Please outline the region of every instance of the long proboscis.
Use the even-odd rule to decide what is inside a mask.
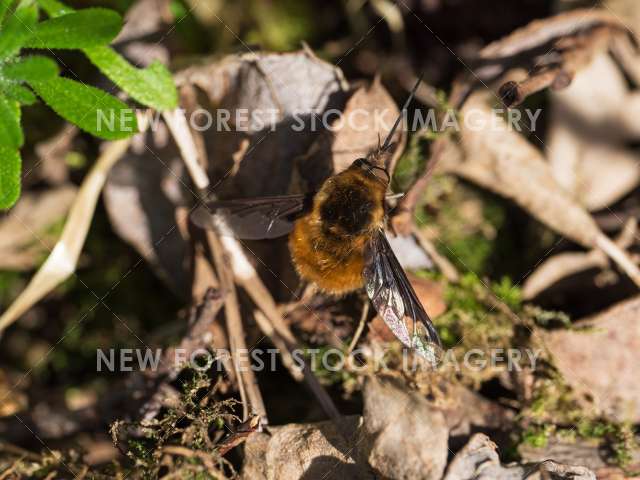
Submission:
[[[418,78],[402,108],[391,130],[387,136],[380,150],[385,151],[390,148],[391,144],[391,140],[395,133],[397,129],[408,106],[415,96],[415,94],[422,80],[424,74],[421,74]]]

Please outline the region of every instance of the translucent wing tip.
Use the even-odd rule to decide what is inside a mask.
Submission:
[[[209,229],[213,228],[213,216],[211,211],[205,204],[200,205],[191,213],[190,218],[193,223],[197,226],[201,228]]]
[[[430,341],[426,341],[415,333],[412,337],[411,345],[415,352],[423,358],[434,368],[438,366],[443,356],[443,350],[439,345]]]

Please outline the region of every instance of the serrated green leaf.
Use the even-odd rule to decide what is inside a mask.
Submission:
[[[37,100],[36,96],[26,87],[15,82],[11,82],[0,79],[0,90],[8,99],[16,101],[23,105],[33,105]]]
[[[143,104],[159,110],[167,110],[176,108],[178,102],[176,88],[170,73],[162,64],[155,62],[145,69],[139,69],[133,66],[124,58],[108,46],[100,46],[82,49],[88,57],[110,80],[134,99]],[[37,0],[50,17],[57,17],[75,11],[57,0]]]
[[[96,47],[83,50],[91,61],[95,65],[120,88],[127,93],[134,99],[143,104],[159,110],[170,110],[177,107],[177,91],[170,72],[160,62],[155,62],[145,69],[137,69],[110,47]]]
[[[24,45],[32,48],[55,49],[70,49],[90,47],[109,44],[119,32],[122,26],[121,17],[114,11],[102,8],[88,8],[46,20],[37,24],[32,35],[27,40]]]
[[[45,82],[31,82],[30,84],[37,94],[57,113],[64,118],[87,132],[104,139],[111,140],[126,138],[137,132],[137,124],[135,112],[123,102],[103,91],[63,77],[58,77]]]
[[[43,81],[49,79],[58,75],[58,67],[56,63],[49,58],[43,56],[33,55],[34,56],[21,57],[18,61],[0,66],[0,76],[10,80],[23,81]]]
[[[0,95],[0,145],[3,146],[15,149],[19,149],[22,145],[24,140],[22,130],[20,124],[20,109],[19,105],[16,101],[7,99],[2,95]]]
[[[38,0],[38,4],[43,8],[49,17],[53,18],[76,11],[72,8],[56,0]]]
[[[0,209],[7,209],[14,205],[19,197],[21,188],[20,174],[21,172],[21,158],[18,150],[16,149],[0,145]]]
[[[6,21],[0,33],[0,60],[4,60],[15,56],[26,43],[31,35],[37,21],[37,7],[34,5],[19,7]]]

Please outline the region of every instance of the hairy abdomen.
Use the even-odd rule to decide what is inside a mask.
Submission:
[[[289,247],[296,270],[301,277],[316,284],[321,290],[334,294],[341,294],[356,290],[363,286],[362,272],[364,265],[364,245],[367,239],[360,239],[354,242],[328,242],[327,239],[318,234],[311,218],[303,217],[297,221],[289,238]]]
[[[373,229],[378,228],[383,219],[383,210],[384,188],[356,172],[346,171],[327,180],[314,199],[314,204],[311,212],[297,220],[289,238],[289,247],[295,267],[301,277],[316,284],[323,291],[334,294],[343,294],[363,287],[364,252]]]

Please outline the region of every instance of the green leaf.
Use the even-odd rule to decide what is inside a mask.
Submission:
[[[1,26],[6,14],[11,7],[14,1],[15,0],[0,0],[0,26]]]
[[[16,55],[25,44],[32,33],[37,21],[37,9],[35,5],[29,6],[19,7],[7,20],[0,33],[0,60],[8,59]]]
[[[122,26],[121,17],[114,11],[102,8],[87,8],[76,12],[49,19],[39,23],[35,26],[33,33],[24,45],[32,48],[55,49],[70,49],[90,47],[109,44],[119,32]]]
[[[54,111],[67,120],[89,133],[101,138],[111,140],[125,138],[130,136],[137,132],[137,123],[134,111],[123,102],[103,91],[63,77],[57,77],[45,82],[30,82],[31,86],[36,92]]]
[[[21,167],[21,158],[18,150],[13,148],[0,145],[0,209],[8,209],[16,202],[20,195],[21,183],[20,179]]]
[[[111,80],[134,99],[143,104],[159,110],[169,110],[177,107],[177,92],[171,74],[162,64],[155,62],[145,69],[136,68],[120,55],[108,46],[97,46],[83,49],[88,58]],[[57,0],[37,0],[40,5],[50,17],[58,17],[75,11]]]
[[[23,105],[33,105],[37,100],[36,96],[27,88],[15,82],[10,82],[0,78],[0,90],[8,99],[16,101]]]
[[[2,95],[0,95],[0,146],[3,146],[18,149],[22,146],[24,140],[22,130],[20,126],[20,108],[18,103],[13,100],[9,100]]]
[[[44,9],[49,17],[53,18],[70,13],[76,11],[72,8],[67,6],[60,2],[56,0],[38,0],[38,4]]]
[[[16,62],[0,66],[0,75],[10,80],[23,81],[37,81],[46,80],[58,75],[58,67],[56,63],[49,58],[43,56],[33,55],[34,56],[23,57]]]
[[[145,69],[137,69],[110,47],[96,47],[83,50],[91,61],[96,66],[119,87],[134,99],[143,104],[159,110],[170,110],[177,107],[177,91],[170,72],[160,62],[155,62]]]

